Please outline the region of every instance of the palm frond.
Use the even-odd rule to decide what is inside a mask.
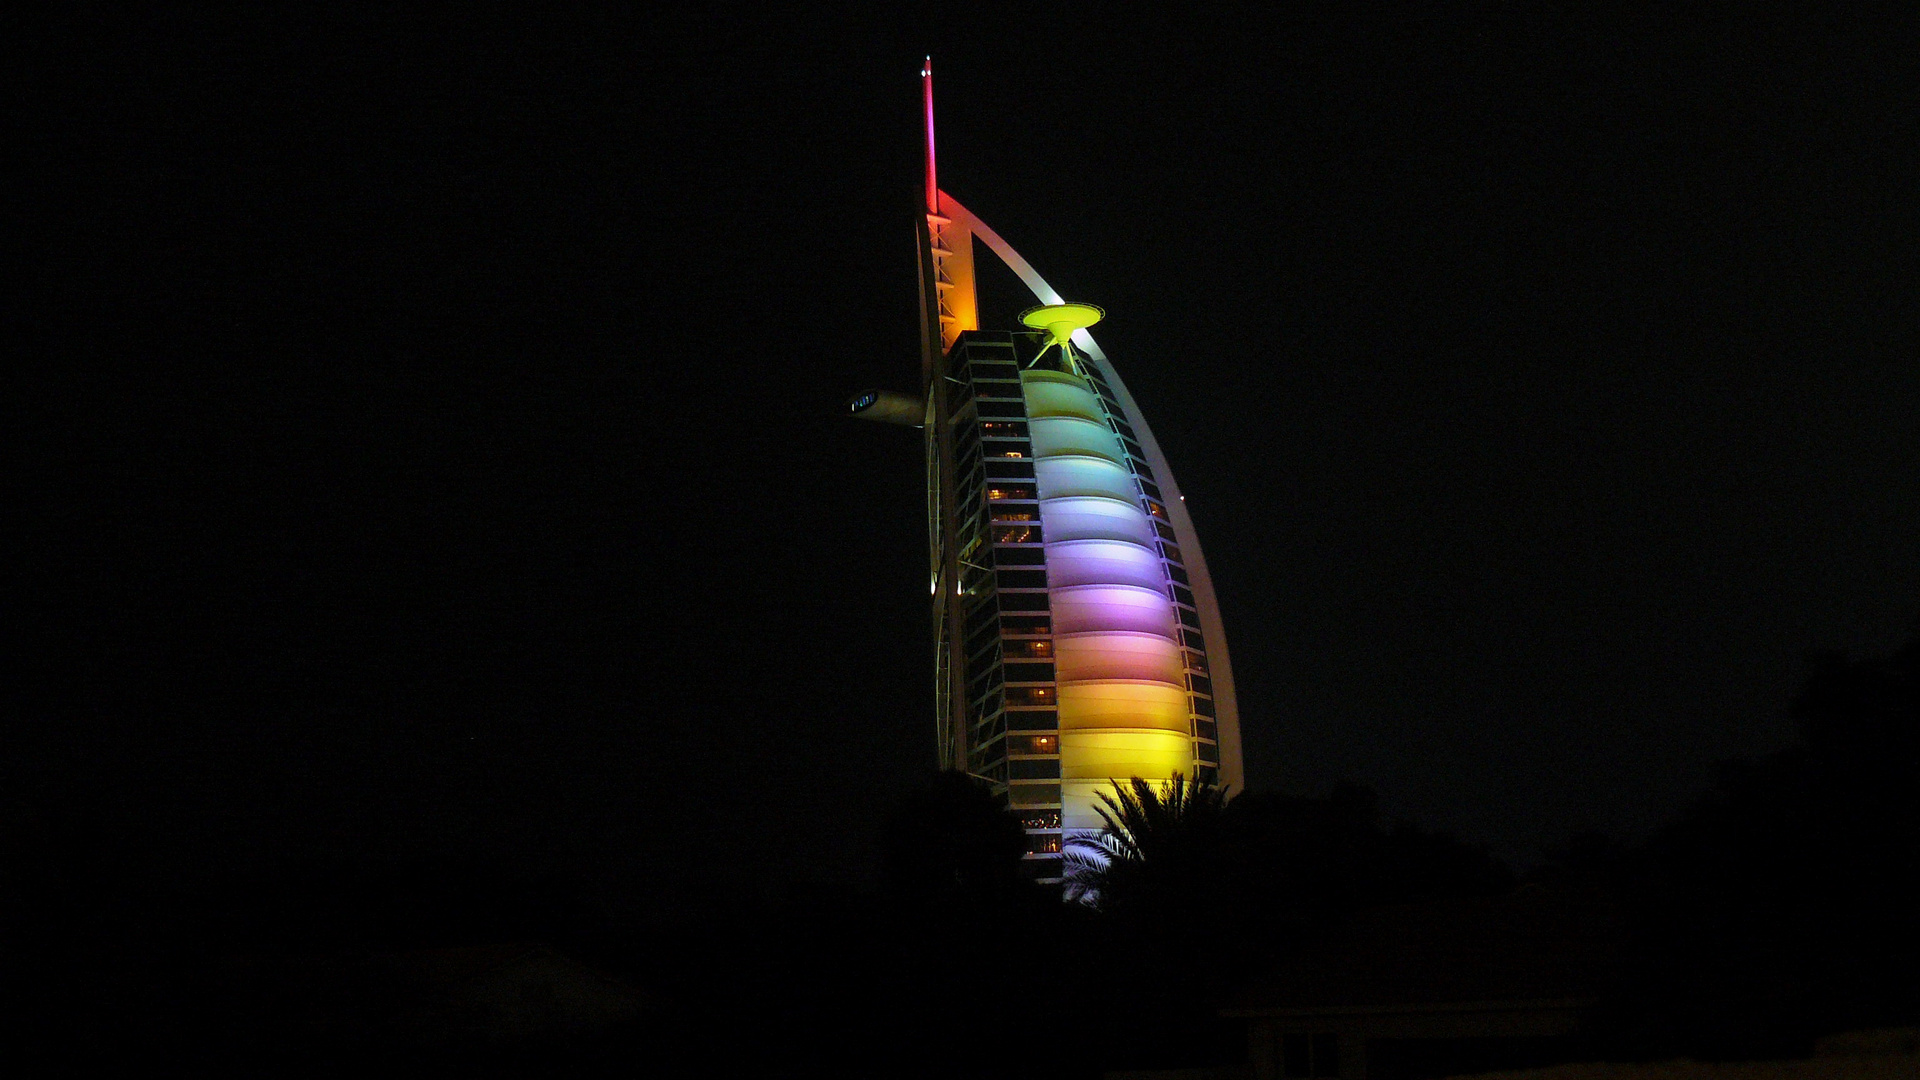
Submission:
[[[1065,863],[1068,898],[1097,907],[1109,906],[1116,887],[1138,877],[1141,870],[1183,863],[1182,851],[1191,852],[1197,841],[1204,846],[1203,834],[1214,831],[1228,800],[1226,789],[1175,773],[1157,788],[1144,778],[1110,779],[1111,791],[1095,792],[1098,802],[1094,809],[1104,825],[1101,831],[1070,836],[1066,843]]]

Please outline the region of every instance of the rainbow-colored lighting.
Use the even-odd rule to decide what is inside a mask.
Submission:
[[[918,231],[922,318],[921,395],[857,395],[848,405],[854,416],[921,427],[926,450],[938,733],[942,767],[965,770],[992,784],[1025,822],[1034,879],[1058,879],[1063,834],[1101,829],[1098,793],[1134,777],[1156,783],[1180,774],[1237,788],[1241,780],[1240,741],[1232,678],[1216,599],[1194,528],[1167,461],[1126,386],[1088,332],[1106,313],[1094,305],[1067,302],[1001,237],[939,186],[935,170],[930,60],[921,70],[926,118],[924,221]],[[973,262],[977,242],[1006,264],[1041,303],[1019,314],[1019,326],[981,330]]]
[[[1063,824],[1067,830],[1100,828],[1096,795],[1111,779],[1138,776],[1155,780],[1194,772],[1188,701],[1175,608],[1166,594],[1166,574],[1121,443],[1108,425],[1098,397],[1086,380],[1063,372],[1030,370],[1021,373],[1033,444],[1056,658]]]

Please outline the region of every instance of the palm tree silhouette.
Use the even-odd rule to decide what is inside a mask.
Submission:
[[[1107,911],[1149,904],[1183,888],[1199,884],[1196,878],[1210,876],[1224,839],[1221,825],[1229,799],[1228,789],[1175,773],[1158,787],[1137,776],[1126,781],[1112,780],[1113,793],[1097,792],[1101,805],[1095,808],[1105,825],[1100,831],[1070,836],[1065,857],[1067,898]]]

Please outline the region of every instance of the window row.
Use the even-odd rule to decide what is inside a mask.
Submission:
[[[996,571],[998,587],[1002,589],[1043,589],[1047,587],[1047,572],[1043,569],[1001,569]]]
[[[1019,706],[1023,705],[1038,706],[1044,705],[1049,706],[1056,704],[1056,692],[1051,686],[1020,686],[1005,689],[1005,703],[1010,706]]]
[[[1058,735],[1042,735],[1020,736],[1007,736],[1005,744],[1009,755],[1057,755],[1059,751]]]
[[[1026,829],[1033,830],[1060,829],[1062,825],[1061,813],[1057,811],[1028,811],[1020,814],[1021,823]]]
[[[1045,635],[1050,633],[1050,615],[1006,615],[996,621],[991,616],[998,613],[996,605],[986,604],[970,615],[966,623],[966,653],[970,655],[980,652],[986,644],[1002,636]],[[1017,641],[1009,644],[1018,648],[1019,655],[1050,655],[1051,643]],[[1047,652],[1037,652],[1026,648],[1028,645]]]
[[[1058,833],[1028,833],[1025,838],[1025,854],[1048,854],[1061,853],[1063,846],[1062,836]]]
[[[992,557],[996,567],[1045,565],[1045,551],[1040,548],[1021,548],[999,547],[994,550]]]
[[[1010,683],[1052,683],[1055,679],[1055,669],[1053,663],[1030,661],[1008,661],[1003,664],[1005,680]]]
[[[1049,615],[1003,615],[1000,621],[1003,636],[1043,634],[1051,633]]]
[[[1005,730],[1017,732],[1024,731],[1054,731],[1058,729],[1058,712],[1053,709],[1016,709],[1008,711],[1004,714]]]
[[[972,381],[984,378],[991,379],[1006,378],[1010,375],[1017,377],[1018,367],[1010,351],[976,344],[969,347],[965,363],[960,366],[959,373],[964,380]]]
[[[1041,592],[1036,593],[1011,593],[1001,594],[999,598],[1000,605],[1005,611],[1016,612],[1044,612],[1049,610],[1048,594]]]
[[[995,525],[992,530],[993,542],[997,544],[1037,544],[1042,542],[1043,532],[1038,522],[1029,524]]]
[[[1030,783],[1011,786],[1008,791],[1009,804],[1017,808],[1057,806],[1061,803],[1061,789],[1058,783]]]
[[[1052,659],[1053,655],[1053,643],[1049,640],[1040,639],[1036,640],[1017,639],[1005,641],[1003,645],[1003,651],[1008,658]]]

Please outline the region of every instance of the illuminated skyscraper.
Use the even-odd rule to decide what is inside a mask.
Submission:
[[[1086,329],[1103,314],[1091,305],[1067,304],[1003,239],[936,185],[930,65],[922,74],[926,119],[925,220],[918,224],[923,334],[921,397],[875,392],[858,395],[848,407],[860,417],[921,426],[925,438],[936,659],[937,728],[942,765],[988,779],[1028,824],[1030,871],[1040,881],[1059,877],[1062,831],[1099,829],[1095,792],[1133,776],[1159,781],[1176,773],[1242,787],[1240,733],[1224,633],[1200,545],[1166,459],[1127,388]],[[1005,331],[980,329],[974,285],[974,240],[1005,262],[1042,302]]]

